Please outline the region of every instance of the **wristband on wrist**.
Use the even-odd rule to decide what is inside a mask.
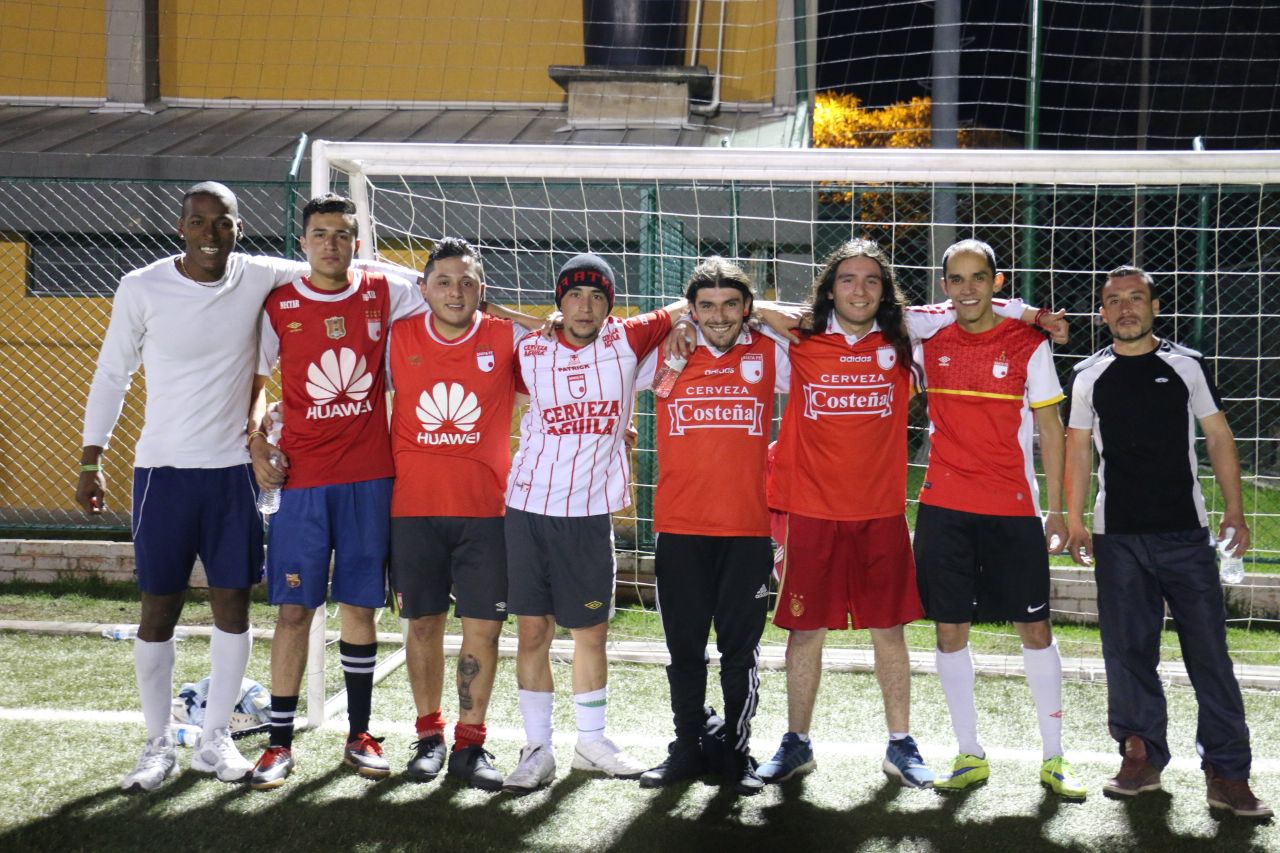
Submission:
[[[102,468],[101,464],[93,463],[94,464],[86,463],[82,463],[80,466],[81,473],[93,473],[100,472]]]
[[[247,435],[246,442],[246,447],[251,444],[254,437],[260,436],[267,439],[267,434],[261,430],[254,430]]]
[[[1036,313],[1033,321],[1033,325],[1040,328],[1045,328],[1042,323],[1043,318],[1050,313],[1048,309],[1044,308],[1040,308]]]

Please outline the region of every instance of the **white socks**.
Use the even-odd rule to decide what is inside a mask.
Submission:
[[[1022,647],[1026,677],[1035,705],[1042,738],[1043,761],[1063,754],[1062,743],[1062,667],[1059,649],[1055,638],[1049,647],[1042,649],[1030,649]]]
[[[164,642],[149,642],[135,638],[134,651],[136,681],[149,740],[169,733],[172,710],[173,688],[173,673],[176,654],[175,641],[172,637]]]
[[[518,702],[523,722],[527,743],[541,745],[549,749],[552,747],[552,715],[554,699],[554,693],[518,689]]]
[[[203,731],[210,734],[215,729],[228,727],[232,710],[239,701],[242,691],[242,684],[252,644],[251,632],[247,631],[239,634],[229,633],[214,627],[210,641],[211,679],[207,698]]]
[[[579,694],[573,696],[579,744],[584,744],[603,739],[606,722],[607,700],[607,686],[597,690]]]
[[[935,650],[936,667],[949,709],[959,753],[985,757],[985,753],[978,742],[976,709],[974,687],[974,669],[970,648],[967,644],[962,650],[948,653]]]

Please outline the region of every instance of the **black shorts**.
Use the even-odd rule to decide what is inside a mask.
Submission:
[[[456,601],[455,616],[504,622],[507,611],[507,573],[503,517],[443,517],[392,517],[391,522],[391,577],[404,617],[409,618],[447,613],[451,587]]]
[[[613,615],[613,598],[616,576],[612,521],[608,514],[580,517],[558,517],[529,513],[508,506],[505,525],[508,570],[509,612],[526,616],[553,615],[558,624],[567,628],[586,628],[608,621]]]
[[[970,513],[921,504],[917,516],[914,544],[918,588],[927,619],[952,624],[995,621],[1038,622],[1049,618],[1049,564],[1041,519],[1033,516],[995,516]]]

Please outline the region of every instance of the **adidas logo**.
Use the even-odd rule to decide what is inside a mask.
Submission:
[[[367,370],[365,357],[357,356],[354,350],[345,347],[338,350],[328,350],[321,357],[318,363],[309,364],[305,388],[315,404],[307,409],[306,418],[311,419],[326,419],[334,417],[371,413],[373,409],[372,402],[367,400],[374,378]],[[342,396],[346,397],[350,402],[329,405]]]
[[[763,583],[753,598],[758,599],[766,598],[768,594],[767,586]]]
[[[473,431],[482,411],[474,392],[469,392],[459,383],[438,382],[429,392],[423,391],[419,398],[416,414],[424,431],[417,435],[418,442],[427,446],[449,444],[478,444],[481,434]],[[445,424],[450,424],[457,432],[437,433]]]

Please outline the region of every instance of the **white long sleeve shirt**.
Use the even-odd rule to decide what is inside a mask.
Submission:
[[[306,264],[275,258],[232,253],[222,281],[205,286],[181,275],[175,267],[175,255],[124,275],[114,298],[111,318],[99,356],[86,407],[83,445],[107,447],[135,371],[143,365],[147,386],[143,429],[135,450],[135,467],[221,468],[248,462],[244,438],[250,391],[257,361],[261,310],[269,291],[308,270]]]

